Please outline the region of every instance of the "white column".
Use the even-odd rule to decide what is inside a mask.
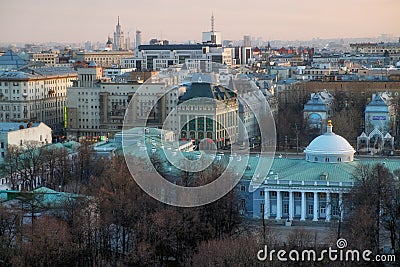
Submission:
[[[307,220],[306,219],[306,196],[304,191],[302,192],[301,193],[301,216],[300,220],[303,221]]]
[[[326,222],[330,222],[331,214],[331,207],[330,192],[327,192],[326,195]]]
[[[343,200],[343,193],[341,192],[339,192],[339,199],[338,203],[339,207],[338,205],[339,211],[340,221],[343,221],[343,202],[342,204]]]
[[[265,199],[264,212],[265,210],[264,214],[264,218],[267,219],[270,217],[270,200],[269,191],[265,190],[264,195],[265,193]]]
[[[277,213],[276,220],[281,220],[282,214],[282,204],[281,191],[277,191]]]
[[[313,221],[318,221],[319,206],[318,203],[318,192],[315,192],[314,190],[314,198],[313,213]]]
[[[294,203],[293,198],[293,193],[291,190],[289,193],[289,220],[293,220],[294,210],[294,206],[293,208]]]

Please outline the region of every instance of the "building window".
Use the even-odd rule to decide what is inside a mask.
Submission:
[[[243,185],[241,185],[240,189],[241,191],[245,191],[246,189],[247,188]]]
[[[283,197],[289,197],[289,192],[283,192]]]
[[[313,214],[313,205],[308,205],[308,214],[311,215]]]
[[[246,200],[245,199],[241,199],[240,203],[240,207],[241,209],[245,209],[246,205]]]
[[[260,196],[264,196],[265,195],[265,191],[261,190],[260,192]]]
[[[321,206],[320,209],[320,213],[325,214],[326,212],[326,207],[325,206]]]
[[[317,156],[316,158],[315,156],[314,161],[316,161],[317,163],[318,159]]]
[[[260,205],[260,213],[263,214],[264,212],[264,205],[262,202]]]
[[[289,204],[285,203],[284,205],[283,203],[283,213],[288,214],[289,212]]]
[[[332,215],[337,216],[339,216],[339,207],[337,205],[333,205],[335,206],[332,206]]]
[[[300,198],[301,196],[301,192],[295,192],[294,195],[296,198]]]
[[[272,191],[271,194],[272,197],[276,197],[277,196],[277,192],[276,191]]]
[[[4,142],[1,142],[1,148],[4,148]]]
[[[337,159],[337,162],[341,162],[341,158],[339,156]]]
[[[329,162],[329,158],[325,158],[325,162]]]

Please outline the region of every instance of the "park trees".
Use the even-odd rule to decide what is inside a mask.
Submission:
[[[377,253],[382,245],[382,239],[381,235],[384,233],[389,233],[392,250],[397,254],[399,250],[399,242],[400,226],[399,215],[400,217],[399,181],[398,177],[391,173],[387,167],[383,164],[377,164],[373,166],[367,165],[360,165],[355,174],[356,183],[345,199],[346,203],[345,216],[347,213],[346,224],[347,234],[350,236],[352,243],[355,247],[372,250]]]

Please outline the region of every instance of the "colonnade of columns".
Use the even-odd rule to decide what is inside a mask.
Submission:
[[[277,190],[265,189],[264,196],[265,196],[264,213],[264,218],[273,218],[274,215],[276,220],[281,220],[283,216],[283,202],[287,205],[288,201],[288,206],[286,206],[285,219],[293,220],[294,217],[300,215],[300,221],[305,221],[307,217],[311,217],[311,211],[312,213],[312,221],[318,221],[322,218],[328,223],[332,218],[332,210],[333,194],[335,194],[335,214],[333,214],[341,219],[343,218],[343,207],[342,209],[343,196],[343,192],[333,193],[326,191],[320,191],[294,190],[290,191],[282,189],[283,190]],[[295,214],[295,198],[294,193],[301,193],[300,210],[300,214]],[[309,199],[309,205],[307,205],[307,194],[311,193],[313,194],[312,200]],[[276,192],[276,204],[275,199],[271,199],[270,192]],[[283,192],[287,192],[285,196],[289,198],[284,201],[282,196]],[[271,209],[271,201],[274,206],[274,213]],[[324,194],[324,199],[320,200],[321,194]],[[312,201],[312,209],[310,206],[310,201]],[[275,210],[275,203],[276,205],[276,213]]]

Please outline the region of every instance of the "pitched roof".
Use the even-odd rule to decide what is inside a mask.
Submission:
[[[22,67],[26,65],[26,62],[18,55],[11,50],[8,50],[7,52],[0,57],[0,71],[3,70],[3,71],[10,70]]]

